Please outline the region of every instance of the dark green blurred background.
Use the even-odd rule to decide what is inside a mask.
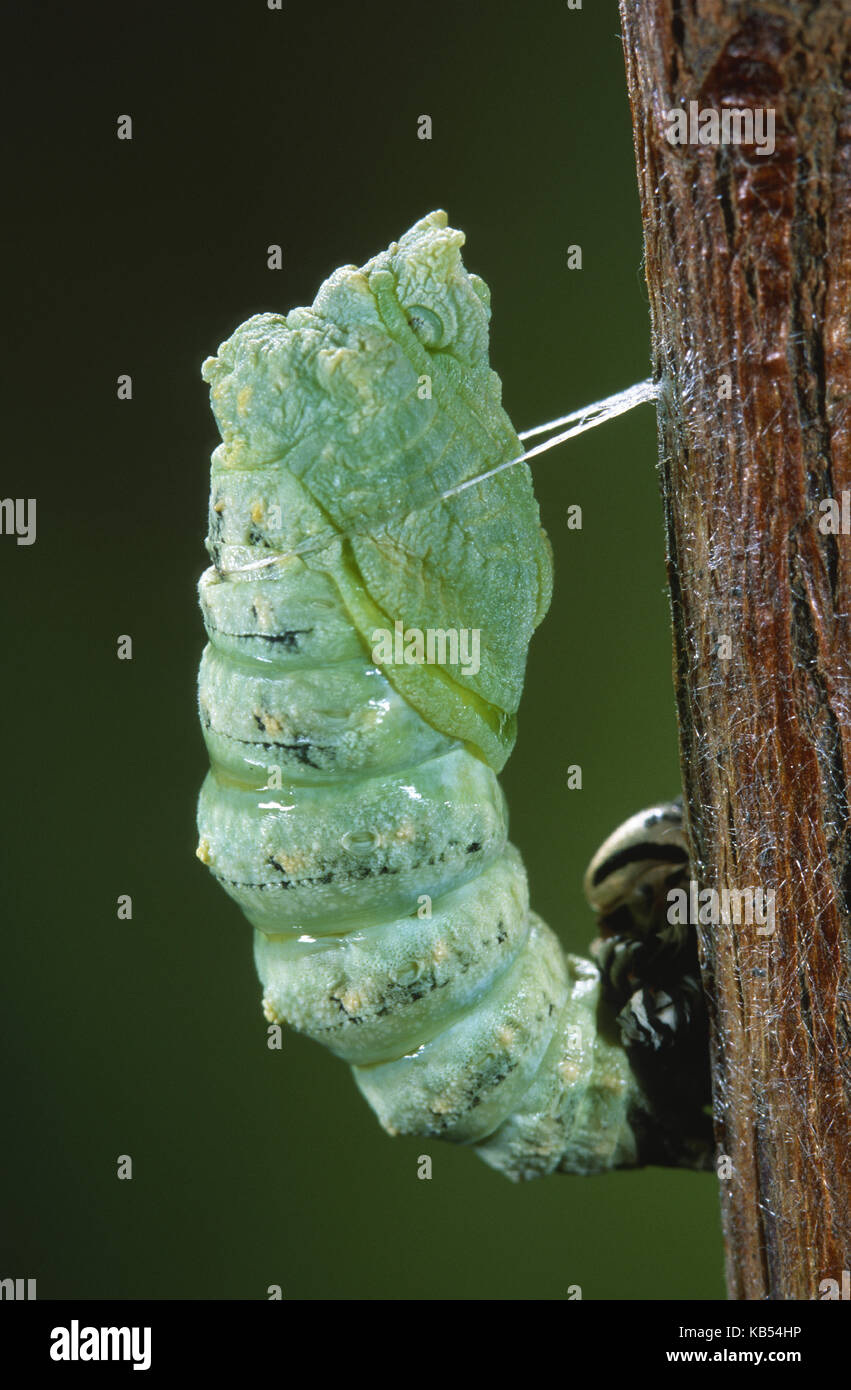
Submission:
[[[561,1298],[578,1282],[586,1299],[690,1299],[724,1295],[714,1178],[659,1170],[511,1186],[465,1149],[385,1137],[342,1064],[290,1033],[280,1054],[267,1051],[248,924],[195,858],[195,798],[206,767],[194,698],[203,634],[193,586],[204,565],[208,456],[217,439],[199,364],[250,313],[308,303],[331,269],[372,255],[438,205],[468,234],[465,261],[493,290],[492,357],[518,430],[602,397],[648,375],[649,328],[631,134],[615,3],[415,4],[233,4],[7,7],[13,51],[7,75],[12,302],[2,495],[38,498],[38,540],[29,548],[0,536],[5,618],[3,1023],[5,1108],[0,1276],[37,1277],[39,1297],[260,1298],[277,1282],[287,1298]],[[579,887],[587,857],[622,817],[679,786],[654,415],[647,406],[537,461],[535,483],[557,562],[554,604],[532,647],[517,748],[503,778],[536,909],[583,953],[594,930]],[[116,376],[133,374],[133,403],[115,400]],[[120,113],[134,117],[133,143],[114,138]],[[117,921],[116,897],[133,894],[133,922]],[[266,270],[266,246],[283,245],[284,270]],[[433,1181],[416,1180],[417,1154],[434,1157]],[[133,661],[116,660],[116,636],[133,635]],[[133,1156],[133,1182],[116,1180],[117,1155]],[[566,508],[581,503],[584,530],[567,531]],[[583,790],[566,790],[566,767],[582,764]],[[583,246],[583,270],[566,269],[567,245]],[[433,116],[433,141],[416,138],[419,114]]]

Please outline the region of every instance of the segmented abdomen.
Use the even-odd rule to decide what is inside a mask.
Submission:
[[[199,802],[200,854],[255,927],[255,954],[267,1017],[305,1032],[352,1065],[359,1085],[390,1133],[433,1135],[479,1145],[483,1157],[513,1177],[555,1170],[589,1172],[636,1160],[627,1114],[636,1092],[624,1053],[598,1035],[595,1018],[599,978],[594,965],[563,954],[555,935],[529,909],[526,875],[518,853],[508,842],[505,801],[496,776],[480,758],[425,723],[370,661],[330,578],[292,557],[268,579],[247,568],[226,577],[210,568],[201,580],[202,606],[210,639],[200,672],[200,707],[212,765]]]

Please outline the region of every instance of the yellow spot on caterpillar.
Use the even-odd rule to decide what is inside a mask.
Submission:
[[[350,988],[342,994],[338,996],[340,1002],[347,1013],[351,1015],[355,1015],[360,1013],[364,1006],[364,1000],[362,995],[354,988]]]
[[[204,864],[210,866],[213,862],[209,843],[206,838],[202,838],[196,850],[196,857]]]
[[[350,349],[342,347],[321,349],[318,354],[318,365],[326,378],[330,377],[339,370],[345,369],[348,361],[353,355]]]
[[[250,515],[252,522],[259,525],[262,521],[264,516],[264,511],[263,504],[259,501],[252,504]]]
[[[297,849],[290,852],[280,851],[270,858],[288,875],[296,877],[309,874],[316,871],[319,846],[313,845],[301,849]]]
[[[283,726],[277,717],[266,712],[255,711],[255,718],[259,720],[267,733],[273,734],[282,732]]]
[[[254,599],[253,605],[257,616],[257,620],[261,631],[270,629],[274,622],[274,614],[269,601],[262,596],[258,594]]]
[[[416,829],[413,821],[406,821],[399,824],[396,828],[394,834],[394,839],[404,843],[414,841],[416,834]]]
[[[439,964],[446,960],[450,955],[449,949],[446,943],[439,939],[434,945],[432,951],[432,959],[435,964]]]
[[[271,1023],[280,1023],[284,1021],[278,1014],[274,1004],[265,994],[262,1001],[262,1009],[265,1019]]]
[[[498,1031],[496,1037],[500,1046],[507,1050],[512,1046],[516,1038],[516,1029],[508,1025],[503,1025]]]
[[[569,1085],[579,1080],[581,1076],[581,1067],[574,1061],[569,1058],[566,1058],[559,1063],[557,1068],[559,1076],[565,1085]]]
[[[253,386],[247,385],[239,391],[237,398],[237,410],[240,415],[245,414],[253,395]]]
[[[599,1083],[601,1089],[615,1093],[621,1093],[625,1091],[627,1086],[626,1079],[613,1073],[601,1077]]]
[[[213,508],[215,512],[220,513],[224,510],[225,503],[221,499],[215,503]]]
[[[272,856],[273,861],[288,875],[295,875],[303,871],[307,866],[307,861],[306,856],[302,853],[286,854],[282,851]]]

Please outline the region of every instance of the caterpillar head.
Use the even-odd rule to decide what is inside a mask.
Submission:
[[[430,353],[445,352],[470,369],[487,361],[490,296],[483,279],[466,271],[460,258],[465,234],[448,226],[446,213],[438,210],[421,219],[400,239],[358,271],[355,267],[343,267],[324,284],[318,295],[313,309],[332,322],[345,323],[353,307],[356,315],[362,310],[359,297],[364,287],[374,299],[380,320],[391,334],[401,328],[396,310],[400,310],[407,328]],[[403,346],[411,344],[403,333]]]
[[[452,363],[469,376],[474,390],[484,387],[496,407],[500,399],[499,379],[488,367],[489,290],[481,278],[466,271],[460,258],[465,234],[448,226],[445,211],[435,211],[418,221],[400,240],[359,268],[351,265],[340,267],[322,284],[311,308],[295,308],[285,316],[266,312],[247,319],[202,367],[202,376],[211,386],[212,405],[224,444],[214,462],[231,467],[263,466],[322,429],[326,440],[362,438],[375,448],[377,431],[389,432],[385,448],[400,437],[420,437],[437,408],[437,397],[457,389]],[[423,374],[434,379],[434,389],[424,396],[420,388]]]

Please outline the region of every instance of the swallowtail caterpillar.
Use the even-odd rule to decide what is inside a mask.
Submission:
[[[460,487],[523,453],[488,361],[489,290],[460,260],[464,236],[435,211],[361,268],[342,266],[322,285],[312,307],[252,316],[202,366],[222,440],[213,454],[207,547],[213,563],[199,581],[208,642],[200,668],[200,714],[211,765],[199,801],[199,855],[252,923],[266,1016],[318,1039],[352,1066],[357,1083],[389,1133],[434,1136],[473,1146],[488,1164],[516,1180],[558,1171],[586,1174],[649,1162],[704,1166],[708,1154],[702,1066],[682,1077],[683,1034],[703,1037],[694,941],[667,940],[661,908],[665,886],[688,870],[678,805],[658,807],[635,818],[602,847],[589,869],[587,891],[601,922],[600,967],[563,951],[555,934],[530,910],[525,870],[507,835],[506,807],[497,776],[512,750],[528,645],[551,600],[551,555],[525,462]],[[477,634],[476,660],[453,657],[451,635]],[[437,634],[436,660],[424,660],[429,634]]]

